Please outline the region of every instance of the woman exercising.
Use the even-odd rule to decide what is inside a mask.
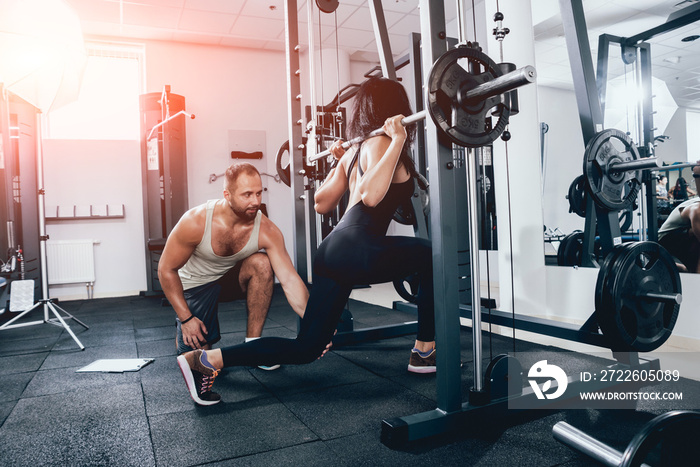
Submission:
[[[416,172],[408,151],[412,136],[401,124],[402,117],[411,113],[409,99],[400,83],[384,78],[369,78],[358,90],[353,107],[353,117],[348,126],[348,135],[352,138],[368,134],[380,126],[386,134],[370,138],[346,152],[341,147],[341,142],[337,140],[329,150],[339,162],[315,194],[315,210],[324,214],[335,208],[348,189],[350,193],[347,211],[332,232],[322,242],[314,259],[313,284],[297,339],[267,337],[243,344],[214,350],[197,350],[178,356],[178,362],[193,400],[200,405],[210,405],[219,402],[220,396],[210,390],[214,379],[222,367],[310,363],[321,356],[332,338],[343,310],[354,285],[384,283],[419,273],[419,290],[417,295],[418,333],[409,361],[408,371],[419,373],[435,373],[435,356],[431,245],[428,240],[414,237],[387,236],[386,232],[397,207],[412,197]]]

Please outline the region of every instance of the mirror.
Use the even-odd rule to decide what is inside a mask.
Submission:
[[[629,6],[583,2],[593,73],[607,74],[607,80],[597,83],[604,112],[604,129],[617,129],[627,135],[636,145],[643,145],[644,118],[651,118],[653,148],[648,148],[664,165],[685,164],[700,159],[700,144],[695,136],[700,124],[700,80],[690,70],[700,66],[700,41],[697,34],[697,22],[654,35],[644,41],[649,46],[622,49],[620,38],[635,37],[665,23],[669,15],[684,16],[688,10],[682,11],[686,6],[677,2],[661,1],[642,5],[629,2]],[[585,222],[586,195],[582,176],[585,149],[577,93],[583,92],[582,85],[575,89],[574,82],[582,82],[582,74],[574,79],[558,5],[544,5],[550,2],[532,2],[538,83],[544,222],[545,264],[556,266],[580,260]],[[618,212],[623,242],[644,240],[649,233],[659,228],[677,206],[686,199],[681,193],[676,199],[669,195],[679,183],[679,191],[687,191],[688,198],[697,200],[698,189],[689,166],[649,174],[650,201],[658,218],[654,226],[649,226],[649,212],[643,184],[635,202],[636,210]],[[650,75],[643,70],[646,56],[650,57]],[[600,38],[603,34],[613,36],[606,45]],[[637,51],[643,48],[649,52],[636,52],[636,57],[628,55],[630,49]],[[657,188],[656,174],[666,176]],[[598,61],[606,49],[607,60]],[[653,114],[648,105],[649,101],[653,106]]]

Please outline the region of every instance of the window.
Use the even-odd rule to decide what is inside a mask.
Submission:
[[[97,43],[86,43],[87,55],[87,63],[84,71],[78,100],[48,113],[45,122],[45,138],[56,139],[138,140],[140,136],[139,117],[139,95],[143,93],[144,83],[143,75],[144,47],[136,45]]]

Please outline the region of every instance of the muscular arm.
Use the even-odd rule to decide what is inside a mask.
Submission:
[[[184,214],[169,236],[159,262],[158,269],[158,275],[161,285],[166,297],[172,306],[178,318],[182,321],[187,320],[192,315],[185,300],[183,286],[179,276],[178,271],[189,259],[202,238],[204,230],[204,213],[202,209],[195,208]],[[183,339],[186,345],[195,348],[200,348],[205,339],[206,327],[198,318],[194,318],[182,325]]]
[[[265,249],[274,272],[280,283],[287,299],[290,305],[299,316],[303,317],[309,295],[307,287],[296,271],[290,257],[285,248],[283,235],[277,226],[266,217],[263,216],[260,232],[259,241],[259,247]]]
[[[387,120],[383,128],[388,137],[382,136],[368,139],[365,143],[366,150],[365,171],[359,182],[359,192],[363,203],[369,207],[376,206],[385,196],[393,180],[401,152],[406,139],[406,130],[400,123],[402,116],[396,116]]]
[[[700,242],[700,203],[695,203],[686,207],[680,211],[681,218],[690,222],[690,228],[696,239]]]
[[[314,196],[315,208],[316,212],[320,214],[325,214],[334,209],[348,188],[347,167],[354,153],[354,150],[350,150],[343,155],[339,161],[338,165],[330,171],[323,183],[316,192]]]

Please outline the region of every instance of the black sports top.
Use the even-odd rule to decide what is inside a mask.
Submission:
[[[337,226],[336,229],[342,226],[353,225],[365,225],[372,234],[379,235],[385,235],[394,213],[398,207],[412,196],[414,188],[414,183],[412,177],[404,182],[396,183],[392,183],[383,199],[376,206],[372,208],[365,205],[360,201],[348,209]],[[348,168],[348,177],[357,161],[360,153],[359,147]],[[358,162],[358,175],[361,177],[364,173]]]

